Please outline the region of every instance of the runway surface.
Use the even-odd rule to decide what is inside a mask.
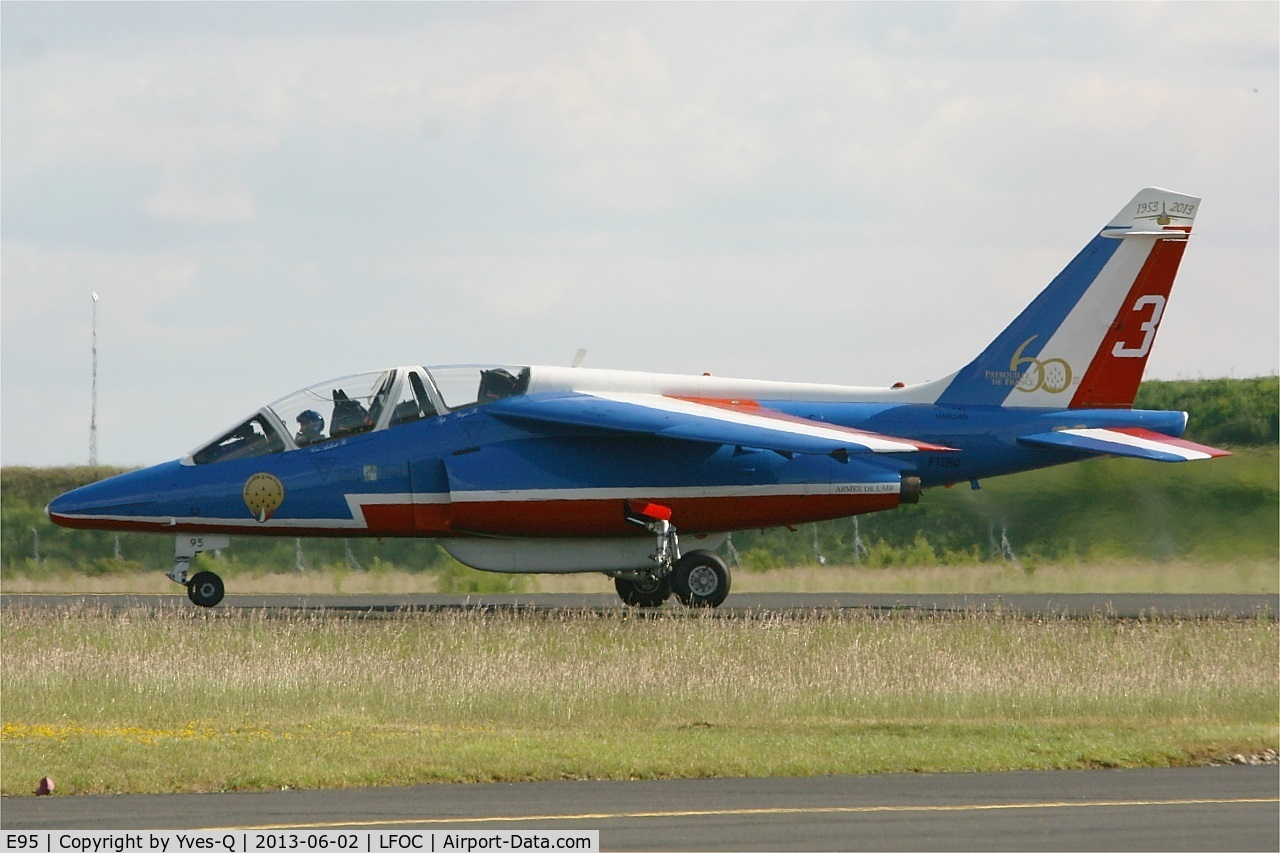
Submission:
[[[552,782],[269,793],[11,798],[3,800],[0,817],[4,829],[337,829],[599,829],[602,850],[1280,850],[1280,768],[1272,765],[1140,770],[600,782]]]
[[[1097,615],[1130,618],[1177,615],[1202,618],[1251,618],[1260,616],[1275,619],[1280,609],[1280,595],[1211,594],[1207,595],[1171,594],[868,594],[846,593],[734,593],[715,613],[728,618],[761,611],[780,612],[819,610],[845,610],[941,612],[1007,612],[1030,616],[1088,617]],[[274,609],[315,611],[324,610],[337,614],[379,614],[407,610],[415,611],[512,608],[531,611],[580,610],[601,613],[628,612],[617,596],[604,594],[364,595],[231,595],[227,596],[217,610]],[[109,608],[146,607],[193,607],[181,592],[173,595],[67,595],[21,594],[0,596],[0,607],[31,607],[54,608],[80,604]],[[687,612],[680,605],[670,602],[657,610],[629,612]]]

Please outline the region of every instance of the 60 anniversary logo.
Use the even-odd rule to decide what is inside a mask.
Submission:
[[[1042,390],[1052,393],[1061,393],[1070,387],[1073,374],[1070,364],[1061,358],[1053,358],[1042,360],[1032,356],[1023,356],[1025,349],[1037,336],[1032,336],[1020,345],[1011,359],[1008,371],[985,371],[985,377],[994,385],[1012,386],[1021,391],[1029,393]]]
[[[1026,364],[1025,371],[1016,386],[1019,391],[1032,392],[1042,389],[1051,393],[1060,393],[1070,387],[1072,375],[1071,367],[1065,360],[1058,358],[1042,360],[1021,354],[1036,336],[1032,336],[1024,342],[1013,355],[1010,366],[1011,371],[1020,371]]]

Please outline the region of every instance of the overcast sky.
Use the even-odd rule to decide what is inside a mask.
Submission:
[[[31,3],[1,3],[0,461],[4,464],[84,464],[89,447],[92,292],[98,292],[99,461],[130,466],[176,458],[264,403],[326,378],[393,365],[486,362],[567,364],[586,347],[586,366],[877,385],[939,378],[978,353],[1140,187],[1158,185],[1205,199],[1146,375],[1152,378],[1274,374],[1278,365],[1280,254],[1280,4],[1258,3],[705,4]]]

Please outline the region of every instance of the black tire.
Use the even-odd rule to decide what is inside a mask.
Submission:
[[[207,571],[203,571],[196,574],[187,584],[187,593],[190,601],[197,606],[206,607],[214,607],[222,601],[225,593],[223,581],[217,574]]]
[[[678,561],[671,575],[671,588],[683,604],[689,607],[714,608],[723,603],[729,593],[731,582],[730,574],[725,562],[712,552],[701,550],[687,553]]]
[[[672,589],[668,579],[647,578],[642,580],[633,580],[621,577],[615,577],[615,588],[622,601],[629,606],[645,608],[659,607],[670,597]]]

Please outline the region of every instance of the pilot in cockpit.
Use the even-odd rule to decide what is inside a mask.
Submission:
[[[512,396],[518,392],[519,380],[507,370],[502,368],[496,368],[481,371],[481,378],[478,395],[478,403],[483,404]]]
[[[295,442],[300,448],[324,440],[324,419],[318,412],[308,409],[300,413],[296,418],[299,425],[299,430],[295,437]]]

